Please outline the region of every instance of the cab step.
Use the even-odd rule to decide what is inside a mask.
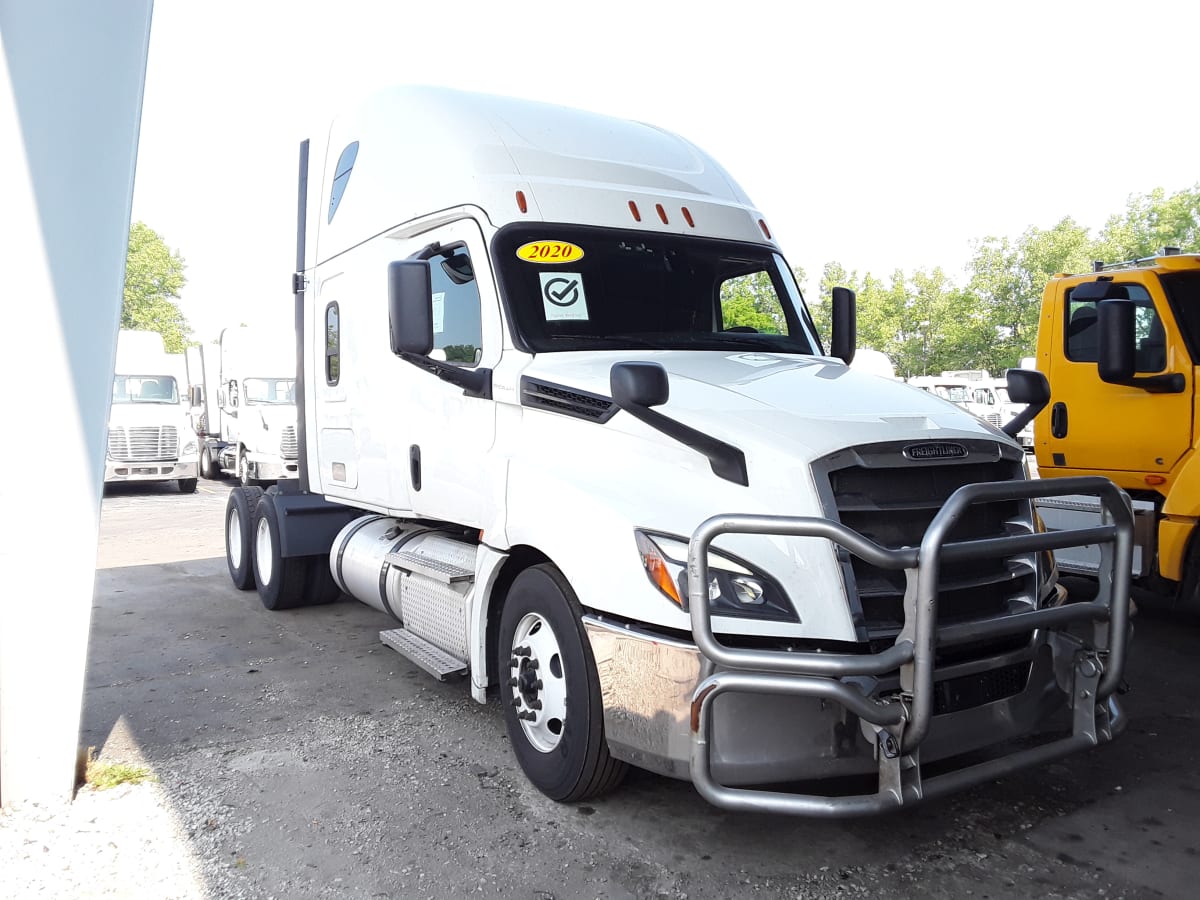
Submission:
[[[474,580],[474,571],[436,557],[431,554],[401,550],[389,553],[384,557],[387,562],[405,571],[423,575],[443,584],[456,584]]]
[[[442,682],[452,676],[460,676],[466,674],[468,667],[465,662],[457,659],[434,644],[402,627],[380,632],[380,641],[434,676]]]

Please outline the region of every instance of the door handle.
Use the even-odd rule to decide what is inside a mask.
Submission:
[[[1054,438],[1059,439],[1066,438],[1068,431],[1068,417],[1066,404],[1062,402],[1053,404],[1051,416],[1051,433]]]

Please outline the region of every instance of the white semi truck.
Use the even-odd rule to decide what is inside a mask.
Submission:
[[[197,440],[180,386],[185,369],[182,355],[166,353],[161,334],[151,331],[121,330],[118,336],[107,438],[104,483],[162,481],[177,481],[181,493],[194,493],[197,485]]]
[[[188,348],[188,365],[191,403],[200,440],[200,472],[205,478],[216,479],[225,474],[237,477],[244,486],[296,477],[299,471],[295,390],[296,345],[291,329],[279,330],[243,327],[223,329],[217,344]]]
[[[710,802],[728,808],[835,817],[888,810],[1109,741],[1125,724],[1115,696],[1126,651],[1130,523],[1125,497],[1103,478],[1072,478],[1069,486],[1028,481],[1014,421],[1002,431],[927,393],[852,370],[854,294],[835,290],[833,347],[822,348],[797,285],[764,217],[717,162],[686,140],[650,126],[542,104],[428,88],[396,88],[373,95],[301,149],[296,290],[300,478],[269,489],[234,488],[226,510],[227,563],[233,580],[273,610],[332,601],[344,592],[394,618],[380,640],[439,677],[465,676],[476,701],[497,692],[516,757],[530,781],[552,799],[574,801],[615,788],[630,764],[691,781]],[[1051,550],[1084,540],[1105,546],[1106,573],[1095,601],[1070,603],[1057,579]],[[1030,498],[1066,491],[1096,495],[1109,511],[1109,522],[1084,533],[1044,533]],[[1046,400],[1045,378],[1029,371],[1013,377],[1013,392],[1036,408]],[[737,324],[751,303],[761,327]]]

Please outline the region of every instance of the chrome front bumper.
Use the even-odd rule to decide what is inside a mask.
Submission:
[[[198,478],[198,462],[181,460],[173,461],[121,461],[105,458],[104,483],[125,482],[155,481]]]
[[[1125,724],[1113,694],[1121,678],[1127,633],[1132,521],[1127,498],[1105,479],[1085,478],[1038,482],[974,484],[957,490],[929,527],[921,547],[894,551],[880,547],[838,523],[816,518],[725,516],[707,520],[691,538],[688,584],[707,586],[707,547],[718,534],[729,532],[823,536],[879,566],[908,571],[905,626],[893,645],[879,653],[847,654],[737,649],[720,644],[713,633],[705,596],[690,597],[694,645],[589,616],[584,619],[601,683],[607,737],[612,754],[643,768],[692,781],[707,800],[723,808],[833,817],[877,813],[996,777],[1110,740]],[[1071,546],[1082,541],[1106,547],[1100,595],[1094,600],[936,628],[939,561],[992,557]],[[1069,532],[1025,534],[954,544],[945,539],[971,502],[1086,492],[1102,497],[1108,518],[1102,526]],[[934,669],[935,648],[1029,633],[1031,642],[1018,650]],[[824,779],[846,775],[877,775],[875,793],[829,796],[745,787]],[[922,765],[971,753],[983,759],[932,777],[922,775]]]

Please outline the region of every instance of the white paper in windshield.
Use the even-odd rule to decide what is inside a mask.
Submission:
[[[546,321],[585,320],[589,318],[581,274],[553,271],[539,273],[545,317]]]

